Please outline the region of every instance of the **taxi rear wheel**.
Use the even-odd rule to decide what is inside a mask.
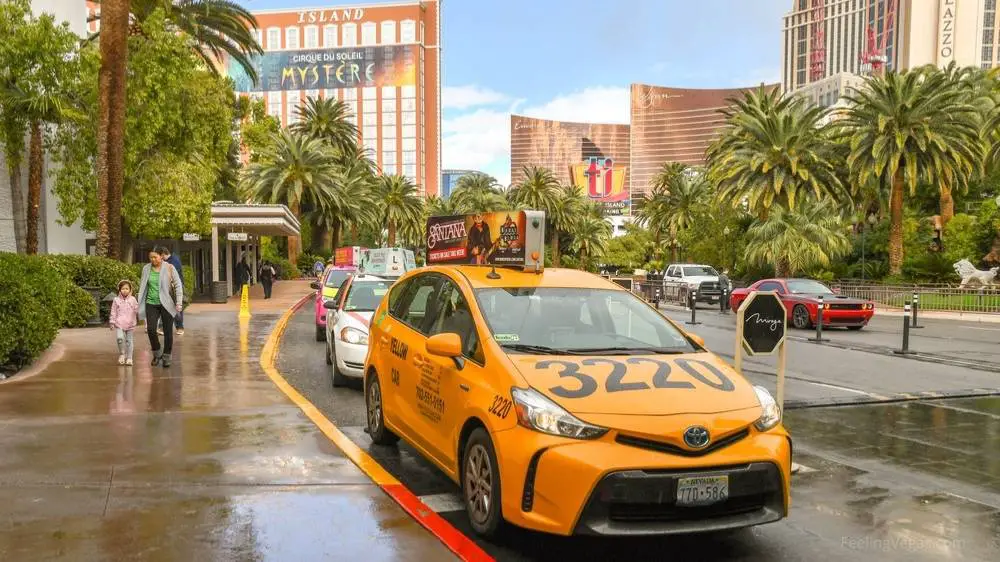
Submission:
[[[501,494],[499,469],[493,444],[486,430],[478,427],[470,435],[464,448],[462,464],[462,484],[463,496],[470,522],[477,534],[488,538],[495,537],[502,529],[504,525],[500,502]]]
[[[367,387],[365,394],[366,398],[367,426],[368,432],[373,442],[380,445],[393,445],[398,442],[399,437],[385,427],[384,418],[383,403],[380,383],[377,375],[373,373],[369,375]]]

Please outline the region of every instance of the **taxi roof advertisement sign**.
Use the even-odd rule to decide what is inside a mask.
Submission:
[[[427,264],[481,264],[527,266],[541,260],[532,258],[532,252],[542,252],[544,241],[544,214],[532,211],[501,211],[501,212],[451,216],[429,217],[427,225]]]

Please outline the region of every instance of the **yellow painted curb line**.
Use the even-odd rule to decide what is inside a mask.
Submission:
[[[307,295],[284,313],[269,336],[261,352],[260,365],[271,380],[320,430],[335,445],[370,478],[378,485],[383,486],[400,484],[398,480],[390,474],[367,453],[345,435],[309,401],[287,382],[280,374],[275,366],[281,339],[291,318],[300,307],[313,299],[313,295]]]

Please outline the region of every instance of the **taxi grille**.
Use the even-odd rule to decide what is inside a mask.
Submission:
[[[618,443],[635,447],[685,457],[700,457],[729,446],[749,436],[749,428],[745,428],[711,443],[708,447],[696,450],[687,449],[667,443],[628,435],[620,434],[615,438]]]
[[[670,504],[651,503],[641,504],[611,504],[608,509],[608,518],[613,521],[622,522],[664,522],[697,519],[707,519],[741,514],[755,511],[764,507],[768,499],[768,495],[763,493],[733,498],[719,504],[700,507],[680,507]]]

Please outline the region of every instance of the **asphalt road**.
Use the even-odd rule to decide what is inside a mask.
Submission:
[[[945,408],[930,402],[810,409],[791,412],[786,422],[795,439],[796,461],[805,468],[793,477],[793,507],[790,517],[780,522],[734,533],[651,539],[604,539],[555,537],[513,528],[496,544],[476,540],[489,554],[502,561],[567,559],[586,560],[720,560],[756,561],[875,560],[998,560],[1000,550],[1000,480],[991,480],[1000,474],[1000,447],[987,447],[982,456],[964,456],[949,449],[948,433],[964,427],[962,453],[974,451],[975,428],[989,422],[990,435],[1000,435],[1000,415],[992,410],[996,405],[961,404]],[[364,399],[359,389],[332,387],[322,344],[315,342],[311,310],[297,312],[283,339],[277,365],[283,376],[347,435],[432,508],[471,537],[456,485],[404,444],[397,447],[373,446],[364,431]],[[817,347],[824,354],[809,367],[793,371],[805,377],[822,379],[832,367],[845,373],[871,360],[876,354]],[[792,381],[787,388],[820,394],[828,390],[812,382]],[[725,340],[725,328],[699,327],[708,342]],[[920,362],[898,359],[906,368],[883,365],[866,371],[869,378],[885,369],[909,370]],[[958,475],[966,461],[992,466],[992,472],[966,473]],[[812,351],[801,356],[790,353],[790,365],[813,355]],[[773,385],[774,376],[749,374]],[[891,445],[896,455],[885,455],[880,450]],[[920,438],[931,431],[935,439]],[[928,372],[914,381],[932,377]],[[767,364],[753,365],[765,371]]]

